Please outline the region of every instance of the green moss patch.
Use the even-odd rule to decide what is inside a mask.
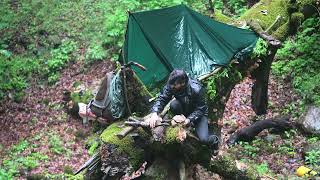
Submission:
[[[263,29],[267,29],[275,20],[278,15],[280,15],[284,20],[285,23],[289,16],[287,10],[288,2],[285,0],[272,0],[274,1],[268,0],[262,0],[249,10],[243,14],[240,18],[240,20],[249,20],[253,18],[258,21],[261,26]],[[267,11],[267,15],[263,15],[262,11]]]
[[[177,136],[179,129],[178,125],[177,127],[168,127],[166,131],[165,142],[167,144],[172,144],[177,143]]]
[[[136,147],[135,146],[132,137],[128,136],[122,139],[119,139],[116,135],[123,130],[118,126],[122,123],[120,122],[116,122],[118,123],[114,123],[104,130],[100,137],[103,142],[103,143],[107,143],[116,145],[119,151],[128,155],[130,163],[134,168],[135,169],[140,166],[143,160],[143,154],[144,156],[143,150]]]

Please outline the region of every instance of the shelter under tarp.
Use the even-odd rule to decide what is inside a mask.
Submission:
[[[144,72],[138,69],[136,71],[140,79],[149,87],[165,79],[174,68],[184,69],[191,77],[196,78],[202,75],[209,73],[217,67],[228,65],[233,57],[240,59],[251,51],[255,45],[257,38],[256,34],[252,31],[238,28],[233,26],[218,22],[191,9],[184,5],[155,10],[133,13],[129,13],[128,23],[123,52],[125,62],[131,61],[135,61],[145,66],[148,70]]]

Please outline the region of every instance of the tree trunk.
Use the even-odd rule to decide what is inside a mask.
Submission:
[[[258,68],[257,68],[253,71],[252,76],[255,80],[254,84],[252,88],[252,93],[251,97],[252,107],[255,113],[258,115],[266,114],[267,113],[268,101],[268,88],[269,76],[273,59],[277,51],[277,48],[271,48],[267,56],[263,58],[261,63],[260,63]]]

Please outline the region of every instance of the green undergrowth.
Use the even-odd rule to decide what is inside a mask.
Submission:
[[[113,0],[105,1],[101,0],[95,1],[86,0],[74,1],[59,1],[39,0],[29,1],[25,0],[13,2],[8,0],[2,0],[0,6],[0,100],[8,97],[17,101],[21,101],[24,95],[23,90],[30,86],[30,76],[39,84],[45,83],[54,84],[60,79],[60,71],[65,68],[71,63],[78,61],[83,61],[85,65],[99,61],[108,59],[117,60],[119,51],[123,44],[128,14],[129,11],[133,12],[167,7],[181,4],[185,4],[202,13],[207,13],[206,4],[200,1],[188,0],[173,0],[175,1],[161,0],[142,1],[136,0]]]
[[[320,18],[319,17],[315,18],[309,18],[301,25],[300,30],[295,37],[285,41],[283,48],[279,49],[276,56],[277,60],[272,64],[272,73],[279,78],[283,79],[290,82],[293,86],[296,91],[303,99],[304,104],[314,104],[320,106],[320,63],[319,61],[320,57],[319,53],[320,49],[320,36],[319,32],[320,24]]]
[[[0,179],[13,179],[14,177],[18,177],[20,176],[22,172],[26,172],[31,170],[39,166],[40,163],[44,162],[49,160],[48,156],[44,154],[37,152],[30,151],[30,149],[34,148],[38,145],[31,144],[28,140],[23,140],[18,143],[18,144],[14,145],[8,150],[8,154],[5,159],[1,162],[0,167]]]
[[[247,172],[250,173],[250,171],[255,172],[259,176],[268,175],[272,177],[289,177],[293,175],[289,169],[286,173],[282,172],[284,163],[288,163],[290,159],[296,161],[300,166],[305,165],[311,168],[319,169],[320,146],[318,144],[320,140],[318,136],[305,137],[300,133],[296,130],[293,129],[280,134],[269,134],[263,137],[258,137],[254,140],[250,142],[239,142],[235,145],[229,148],[228,152],[232,154],[234,158],[247,165]],[[305,152],[301,152],[302,144],[307,145],[316,145],[309,148],[310,149],[304,149]],[[305,155],[304,159],[301,159],[301,153],[304,153]],[[305,142],[301,144],[296,142]]]
[[[65,142],[59,134],[52,130],[48,131],[40,132],[29,138],[24,140],[20,140],[17,144],[13,145],[7,150],[3,154],[5,155],[1,158],[0,167],[0,180],[5,179],[18,179],[25,178],[29,179],[32,178],[49,179],[54,176],[49,173],[48,169],[44,169],[38,174],[30,174],[31,171],[36,169],[45,166],[50,162],[52,157],[60,157],[66,160],[71,160],[72,151],[70,147],[74,146],[74,142],[70,141]],[[67,171],[69,165],[65,165],[66,172],[60,176],[71,178],[69,179],[84,179],[80,176],[73,176],[71,171]]]
[[[21,101],[24,95],[24,94],[23,90],[29,86],[28,82],[30,81],[34,74],[39,74],[41,70],[40,65],[40,63],[31,58],[22,56],[16,56],[12,59],[11,56],[7,57],[0,53],[0,99],[4,98],[7,93],[16,101],[19,102]]]
[[[230,81],[239,81],[244,78],[243,77],[240,71],[239,71],[232,67],[231,63],[230,65],[220,70],[216,73],[211,76],[203,82],[206,85],[207,95],[208,100],[211,101],[217,96],[219,92],[217,90],[222,86],[223,82],[227,77]]]
[[[61,139],[59,135],[53,132],[48,133],[49,141],[48,143],[50,151],[55,154],[61,154],[66,152],[65,148],[64,147],[64,143]]]
[[[91,90],[79,90],[81,91],[72,92],[71,95],[72,102],[76,103],[74,104],[81,103],[89,103],[89,101],[93,98],[93,94],[92,94]]]
[[[320,170],[320,136],[316,136],[314,135],[307,138],[307,142],[309,147],[306,148],[305,157],[304,157],[306,165],[307,165],[313,169],[314,169],[319,172]]]

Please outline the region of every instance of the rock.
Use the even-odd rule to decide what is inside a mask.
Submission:
[[[307,133],[315,134],[320,135],[320,108],[313,106],[312,106],[308,108],[306,112],[306,115],[298,122]]]
[[[320,143],[318,142],[311,142],[313,143],[309,143],[304,146],[304,153],[305,153],[309,152],[313,150],[316,151],[320,151]]]

